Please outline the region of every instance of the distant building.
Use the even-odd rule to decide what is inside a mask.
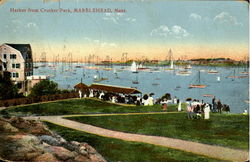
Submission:
[[[28,86],[27,77],[33,75],[33,65],[32,52],[30,44],[11,44],[5,43],[0,46],[0,71],[7,71],[11,73],[11,77],[12,81],[16,84],[20,91],[21,92],[27,92],[28,90]]]

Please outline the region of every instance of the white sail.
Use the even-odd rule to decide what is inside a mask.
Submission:
[[[172,61],[171,59],[171,64],[170,68],[173,69],[174,69],[173,59]]]
[[[131,71],[133,72],[137,72],[137,66],[135,62],[133,61],[132,65],[131,66]]]
[[[220,81],[220,76],[218,76],[217,79],[217,81]]]

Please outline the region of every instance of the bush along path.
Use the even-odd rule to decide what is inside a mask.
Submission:
[[[248,152],[246,151],[228,148],[219,146],[215,146],[211,145],[188,141],[177,139],[170,138],[166,137],[153,136],[134,134],[115,131],[109,130],[94,126],[73,121],[62,118],[66,116],[42,116],[38,117],[25,117],[28,119],[38,119],[53,123],[59,125],[77,130],[82,131],[89,133],[112,138],[121,139],[126,141],[130,141],[147,143],[160,146],[171,148],[188,152],[213,158],[222,160],[235,161],[246,161],[248,158]],[[98,114],[101,115],[103,114]]]

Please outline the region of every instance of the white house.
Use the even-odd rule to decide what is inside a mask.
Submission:
[[[11,44],[5,43],[0,46],[0,71],[7,71],[11,73],[11,78],[14,83],[18,85],[17,86],[20,90],[20,92],[26,92],[27,90],[28,85],[27,81],[27,77],[33,75],[33,65],[32,52],[30,44]]]

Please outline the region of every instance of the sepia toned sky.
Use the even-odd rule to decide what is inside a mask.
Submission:
[[[164,59],[171,47],[175,59],[186,58],[228,57],[239,60],[248,55],[248,46],[249,42],[248,27],[249,22],[248,11],[248,5],[246,2],[232,1],[153,1],[146,0],[142,1],[116,1],[61,0],[60,3],[52,0],[45,2],[41,0],[30,1],[28,0],[9,0],[0,5],[0,26],[1,32],[0,39],[0,43],[30,43],[37,60],[42,52],[46,52],[47,58],[51,59],[58,54],[62,58],[68,56],[68,53],[72,53],[74,59],[83,59],[91,53],[104,59],[108,54],[114,60],[119,60],[123,53],[128,53],[128,57],[134,59],[148,58],[151,59]],[[74,12],[74,9],[79,9],[86,8],[90,9],[97,8],[108,8],[112,10],[112,13],[105,13],[101,12],[95,13],[88,13],[84,12],[80,13]],[[40,9],[58,9],[59,7],[63,9],[70,9],[71,13],[57,12],[40,12]],[[39,12],[10,12],[11,8],[18,9],[26,9],[39,10]],[[126,10],[126,12],[114,12],[115,9],[119,9]]]

